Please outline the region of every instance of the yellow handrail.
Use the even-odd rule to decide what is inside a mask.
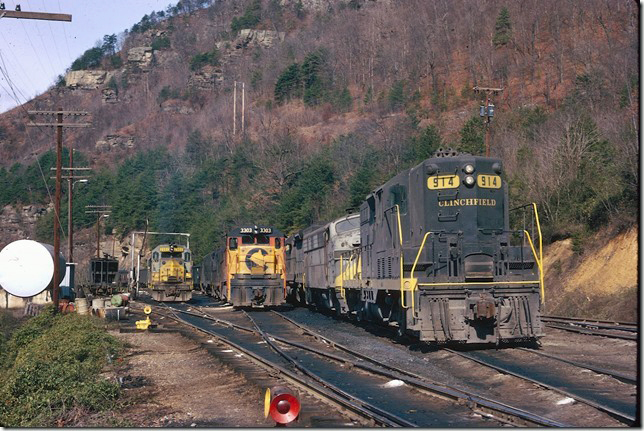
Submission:
[[[402,236],[402,230],[400,216],[400,209],[398,204],[393,205],[396,209],[398,229],[399,236],[400,250],[400,272],[399,276],[400,280],[401,304],[401,308],[406,309],[410,307],[405,305],[404,283],[403,262],[403,252],[402,245],[403,247]],[[412,295],[412,312],[414,307],[414,303],[413,292]]]
[[[425,243],[427,238],[432,232],[430,231],[425,234],[420,247],[419,249],[413,265],[412,268],[410,278],[413,279],[416,266],[419,259],[421,253],[424,248]]]
[[[540,284],[541,282],[542,264],[539,258],[536,253],[536,251],[534,247],[533,242],[528,231],[524,229],[524,232],[527,236],[528,241],[534,256],[535,260],[537,263],[540,273]]]
[[[231,254],[227,249],[226,253],[227,271],[227,297],[228,301],[231,301],[231,270],[232,272],[231,263]]]
[[[538,233],[539,235],[539,262],[541,262],[540,269],[541,294],[541,303],[544,304],[545,302],[545,294],[544,273],[544,269],[542,264],[543,262],[543,252],[542,235],[538,213],[536,203],[533,202],[532,205],[534,210]]]
[[[340,294],[341,298],[345,298],[345,295],[343,285],[344,272],[343,269],[343,256],[341,253],[340,258]]]
[[[281,266],[281,273],[283,281],[284,298],[286,298],[287,294],[287,287],[286,280],[287,278],[286,273],[286,269],[285,256],[283,252],[275,252],[277,259],[278,264]]]

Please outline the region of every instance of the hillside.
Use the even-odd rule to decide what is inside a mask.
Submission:
[[[106,35],[102,44],[85,52],[47,93],[0,116],[0,204],[17,208],[3,214],[10,219],[31,205],[30,228],[3,228],[2,246],[28,230],[30,236],[49,241],[53,217],[40,171],[50,170],[52,130],[27,127],[27,110],[63,108],[91,112],[91,129],[65,129],[65,145],[74,144],[76,165],[93,167],[91,182],[74,188],[74,224],[78,229],[89,228],[96,220],[84,213],[84,205],[113,205],[105,231],[125,240],[132,229],[141,229],[149,219],[151,229],[191,232],[196,256],[212,250],[229,227],[241,223],[268,223],[288,232],[337,216],[360,203],[368,191],[396,173],[430,156],[441,145],[476,154],[484,152],[484,130],[477,112],[483,96],[472,91],[473,86],[504,88],[493,100],[497,110],[492,125],[492,155],[502,158],[513,204],[538,203],[547,243],[568,238],[580,250],[592,244],[593,235],[605,228],[614,231],[636,227],[639,201],[639,8],[632,1],[472,1],[428,2],[421,0],[265,0],[225,1],[185,0],[162,11],[152,12],[122,35]]]
[[[577,249],[570,238],[553,243],[544,251],[544,266],[546,270],[545,282],[546,288],[546,313],[553,315],[574,316],[633,322],[638,320],[639,250],[639,235],[636,228],[613,235],[606,231],[596,234],[592,239],[593,245],[583,250]]]

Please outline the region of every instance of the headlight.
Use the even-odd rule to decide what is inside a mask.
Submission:
[[[474,166],[470,164],[466,164],[463,169],[465,173],[469,175],[473,173],[474,171]]]
[[[474,185],[475,181],[474,177],[469,175],[465,177],[464,181],[467,186],[471,186]]]

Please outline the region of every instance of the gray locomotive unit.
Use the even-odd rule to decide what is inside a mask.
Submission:
[[[330,227],[347,217],[320,228],[308,229],[287,240],[287,274],[302,273],[291,281],[292,291],[300,294],[307,303],[364,319],[396,325],[400,334],[408,333],[428,342],[494,343],[536,339],[544,335],[540,318],[543,283],[540,253],[535,247],[536,234],[524,230],[510,231],[507,186],[501,176],[502,166],[500,159],[475,156],[439,150],[434,156],[415,167],[402,172],[367,196],[360,208],[359,227],[354,226],[350,232],[338,232]],[[359,246],[353,247],[355,239],[339,241],[340,235],[359,237]],[[531,205],[530,209],[538,227],[537,206]]]
[[[314,225],[288,238],[286,244],[286,252],[287,280],[290,287],[290,299],[300,304],[317,304],[325,308],[334,308],[333,300],[336,290],[342,288],[343,265],[345,268],[350,261],[344,262],[343,254],[353,250],[360,245],[360,214],[352,214],[323,225]]]

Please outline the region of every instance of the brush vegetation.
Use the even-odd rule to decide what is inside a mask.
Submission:
[[[0,336],[0,427],[52,427],[72,412],[82,412],[89,413],[109,409],[114,406],[119,394],[119,385],[101,376],[102,368],[120,351],[121,345],[106,332],[94,318],[73,314],[53,315],[53,306],[46,306],[42,313],[10,331],[4,331]],[[4,327],[4,321],[16,323],[5,314],[2,318]]]

